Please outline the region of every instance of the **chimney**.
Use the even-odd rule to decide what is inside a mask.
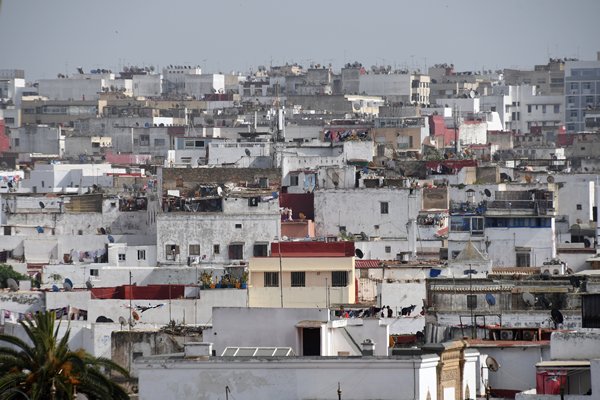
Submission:
[[[213,343],[203,342],[190,342],[184,344],[184,358],[191,358],[208,359],[212,354],[212,349]]]
[[[364,339],[366,340],[361,343],[362,349],[362,355],[365,356],[372,356],[374,355],[375,343],[370,339]]]

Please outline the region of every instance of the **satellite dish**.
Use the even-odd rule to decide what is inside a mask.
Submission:
[[[41,201],[39,203],[40,208],[44,209],[45,208],[45,204]]]
[[[246,156],[250,156],[251,154],[250,150],[249,149],[245,149],[245,152]]]
[[[100,231],[102,235],[106,234],[106,232],[105,228],[101,227],[100,230]]]
[[[522,295],[522,298],[525,303],[529,306],[533,306],[535,303],[535,298],[532,294],[528,292],[524,292]]]
[[[496,300],[493,294],[489,293],[485,295],[485,299],[488,304],[488,305],[493,306],[496,304]]]
[[[121,326],[126,325],[127,323],[126,319],[122,316],[120,316],[118,320]]]
[[[498,362],[492,357],[490,356],[489,355],[486,359],[486,365],[489,370],[493,372],[495,372],[499,370],[500,366]]]
[[[469,97],[471,98],[475,98],[476,93],[474,92],[476,91],[472,90],[469,92]]]
[[[487,197],[491,197],[491,193],[489,189],[486,188],[484,191],[484,193],[486,196]]]
[[[107,238],[109,242],[110,243],[114,243],[114,238],[110,235],[109,234]]]
[[[552,320],[555,324],[556,325],[562,324],[564,320],[564,318],[562,314],[558,309],[555,308],[551,310],[551,316]]]
[[[222,188],[219,185],[217,188],[217,194],[221,197],[223,197],[224,193]]]
[[[63,283],[63,287],[65,290],[66,291],[71,291],[73,289],[73,285],[72,281],[68,278],[66,278]]]
[[[549,175],[546,179],[548,183],[553,183],[555,182],[555,178],[553,176]]]
[[[86,284],[87,289],[91,290],[93,287],[93,285],[91,281],[89,280],[87,280],[85,284]]]
[[[355,253],[356,257],[359,257],[357,258],[362,259],[364,257],[364,253],[359,249],[355,249]]]
[[[59,290],[58,286],[54,285],[52,285],[52,291],[54,292],[58,292]]]
[[[8,278],[6,282],[8,287],[10,290],[11,291],[18,291],[19,289],[18,283],[12,278]]]

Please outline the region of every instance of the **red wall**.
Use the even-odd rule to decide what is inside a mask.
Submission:
[[[291,242],[271,243],[271,252],[272,256],[279,256],[280,252],[282,257],[332,257],[350,257],[355,255],[354,242],[345,241],[341,242],[308,242]]]
[[[161,300],[183,298],[185,285],[160,285],[134,286],[124,285],[119,287],[109,288],[95,288],[91,289],[92,293],[92,298],[101,299],[121,299],[144,300]]]
[[[6,134],[5,123],[3,119],[0,119],[0,154],[1,154],[8,151],[10,147],[10,141],[7,135]]]

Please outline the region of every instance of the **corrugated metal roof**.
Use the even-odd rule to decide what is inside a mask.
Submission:
[[[381,268],[381,264],[379,260],[362,260],[358,259],[356,260],[355,261],[355,268],[358,269],[379,268]]]

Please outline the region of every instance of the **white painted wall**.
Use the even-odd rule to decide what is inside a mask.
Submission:
[[[157,215],[157,258],[159,262],[166,262],[166,244],[175,244],[180,246],[180,254],[177,261],[185,263],[189,254],[189,244],[200,244],[201,255],[206,255],[206,261],[224,263],[229,261],[228,246],[235,242],[244,243],[243,257],[247,261],[253,254],[253,247],[257,242],[264,243],[270,243],[277,235],[280,218],[278,201],[259,202],[257,207],[248,207],[248,199],[244,198],[230,197],[223,200],[223,212],[204,213],[180,212],[162,213]],[[220,247],[220,254],[214,254],[213,247],[217,243]],[[236,224],[241,224],[241,228],[235,228]]]
[[[489,371],[484,363],[482,366],[487,371],[489,386],[495,389],[514,390],[526,390],[536,386],[536,371],[535,364],[549,359],[548,349],[540,346],[482,347],[475,347],[483,354],[494,358],[501,367],[495,372]]]
[[[200,298],[196,299],[148,300],[131,300],[133,306],[139,305],[143,306],[165,304],[161,308],[151,309],[141,314],[136,329],[144,329],[144,325],[158,325],[163,326],[174,320],[179,324],[205,325],[210,323],[212,316],[212,308],[216,306],[221,307],[245,307],[247,303],[247,291],[240,289],[212,289],[201,291]],[[129,300],[119,299],[94,299],[89,302],[88,320],[93,322],[102,315],[117,322],[120,316],[129,319]]]
[[[398,357],[386,359],[365,358],[361,359],[351,358],[318,359],[312,358],[287,358],[252,360],[219,359],[206,361],[188,360],[183,359],[175,361],[152,360],[145,358],[136,361],[139,372],[140,399],[145,400],[172,398],[189,398],[203,392],[208,398],[218,398],[224,396],[224,382],[227,382],[231,393],[229,397],[239,399],[266,399],[275,398],[298,399],[332,399],[337,397],[338,381],[344,399],[353,400],[370,398],[404,400],[437,400],[436,375],[436,367],[439,357],[434,355],[424,355],[412,357]]]
[[[359,94],[385,96],[410,96],[411,90],[411,74],[364,74],[359,76]]]
[[[355,189],[315,190],[315,222],[316,236],[338,235],[340,231],[340,226],[346,226],[346,232],[357,234],[364,232],[370,236],[379,236],[383,238],[408,238],[410,233],[407,225],[411,219],[415,221],[421,206],[421,191],[416,190],[411,195],[409,189],[378,188],[374,189]],[[380,202],[388,202],[388,214],[382,214]]]
[[[296,354],[300,354],[299,330],[295,326],[298,322],[307,320],[325,322],[329,320],[329,313],[327,309],[309,308],[297,308],[293,309],[283,308],[256,308],[214,307],[212,311],[212,329],[204,330],[204,341],[210,340],[214,343],[213,348],[220,356],[225,348],[231,346],[268,346],[291,347]],[[241,335],[240,327],[244,327]]]
[[[585,330],[580,332],[553,332],[551,336],[551,358],[554,360],[587,360],[600,358],[600,334],[594,330]]]

